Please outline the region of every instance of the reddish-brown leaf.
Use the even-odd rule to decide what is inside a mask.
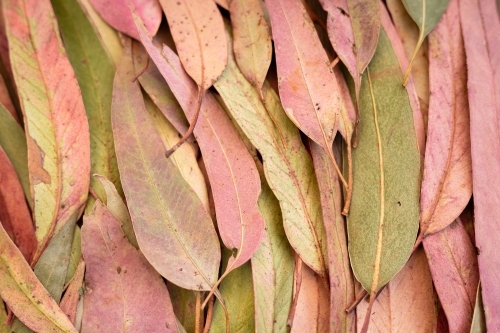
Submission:
[[[148,262],[144,256],[129,243],[122,230],[119,222],[107,208],[98,200],[95,204],[93,212],[85,216],[82,231],[82,246],[83,254],[86,265],[84,307],[82,327],[82,332],[178,332],[176,321],[167,288],[161,277]]]
[[[70,321],[75,324],[77,313],[77,307],[80,300],[82,294],[81,289],[83,285],[84,274],[85,270],[85,263],[81,260],[72,278],[69,282],[64,295],[60,302],[60,306],[61,310],[65,313]]]
[[[451,333],[468,332],[471,326],[474,310],[479,277],[476,251],[460,219],[459,219],[438,233],[430,235],[424,239],[423,244],[429,263],[435,288],[439,297],[441,304],[445,311]]]
[[[498,245],[500,240],[500,89],[500,34],[496,33],[500,30],[500,23],[495,0],[460,0],[459,5],[462,30],[467,59],[468,91],[470,114],[471,147],[472,165],[476,245],[479,253],[478,259],[487,327],[490,332],[500,331],[500,285],[498,281],[498,272],[500,265],[500,257],[498,253]]]
[[[137,14],[143,19],[150,34],[155,35],[160,25],[162,18],[162,11],[158,0],[89,0],[89,1],[95,10],[104,20],[104,21],[117,30],[125,34],[138,40],[139,39],[130,8],[133,8]]]
[[[0,146],[0,222],[15,244],[18,246],[26,261],[30,262],[37,248],[37,241],[31,215],[29,211],[23,191],[17,175],[7,156]]]

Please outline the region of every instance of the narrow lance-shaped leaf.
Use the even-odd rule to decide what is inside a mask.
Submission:
[[[419,27],[420,32],[416,46],[412,56],[411,56],[409,65],[404,78],[403,83],[405,85],[410,74],[413,61],[416,55],[418,50],[423,43],[424,39],[437,24],[441,18],[447,7],[450,0],[402,0],[405,7],[408,13]]]
[[[470,333],[485,333],[487,332],[486,327],[486,321],[484,311],[484,307],[481,295],[481,288],[479,285],[477,289],[477,294],[475,306],[473,319],[470,331]]]
[[[220,251],[218,240],[210,217],[196,195],[182,177],[172,162],[163,155],[163,144],[145,108],[143,98],[138,83],[132,82],[134,74],[129,44],[124,53],[115,77],[112,108],[112,121],[117,158],[122,182],[134,226],[134,230],[141,250],[152,265],[166,278],[184,288],[198,290],[210,290],[217,279]]]
[[[488,331],[496,331],[500,329],[500,288],[497,271],[500,266],[500,258],[497,247],[500,241],[500,173],[500,120],[498,116],[500,109],[500,75],[497,71],[500,63],[500,36],[491,32],[500,30],[500,24],[495,2],[491,0],[482,1],[468,0],[460,0],[459,4],[460,18],[467,60],[468,92],[470,115],[471,150],[472,162],[476,245],[478,249],[478,259],[486,321]]]
[[[113,84],[114,70],[113,64],[102,44],[99,37],[91,23],[85,15],[77,0],[51,0],[61,31],[67,53],[76,75],[81,91],[89,123],[91,156],[91,174],[97,173],[111,180],[120,192],[122,192],[120,183],[111,127],[111,100]],[[96,195],[103,201],[105,193],[100,183],[95,178],[91,178],[90,185]],[[89,197],[86,210],[90,211],[94,201],[93,197]]]
[[[266,76],[272,57],[272,46],[271,41],[270,28],[264,18],[264,14],[258,0],[232,0],[229,7],[234,37],[233,45],[235,58],[242,73],[249,82],[260,91]]]
[[[4,305],[3,301],[0,297],[0,333],[9,333],[11,330],[11,325],[7,323],[7,312]]]
[[[208,92],[201,103],[200,118],[193,132],[200,146],[213,194],[219,232],[225,246],[232,251],[237,251],[236,255],[230,258],[231,262],[226,273],[250,259],[259,246],[264,226],[264,222],[258,210],[257,202],[260,191],[260,182],[255,163],[228,117],[212,95]],[[183,69],[179,59],[171,49],[164,45],[162,55],[152,43],[141,21],[136,21],[143,44],[169,85],[186,115],[190,118],[196,111],[196,101],[197,89],[195,84]]]
[[[413,122],[412,111],[406,90],[399,84],[402,74],[398,61],[385,31],[381,30],[378,48],[365,74],[365,84],[361,87],[360,100],[360,113],[364,121],[360,123],[359,146],[353,151],[354,181],[352,207],[348,219],[349,250],[352,267],[355,275],[362,285],[373,296],[384,285],[404,266],[410,255],[418,228],[419,198],[419,182],[420,160]]]
[[[421,190],[421,204],[420,239],[425,236],[439,231],[445,228],[457,218],[467,205],[472,194],[472,166],[470,150],[469,110],[467,96],[467,71],[465,54],[459,20],[458,3],[452,0],[447,11],[436,28],[429,36],[429,55],[430,83],[431,95],[429,109],[428,133],[424,165],[424,174]]]
[[[71,251],[67,273],[65,281],[65,286],[72,279],[80,262],[81,256],[81,230],[78,224],[75,228],[72,241],[71,247]]]
[[[60,309],[57,304],[36,277],[31,268],[15,245],[0,224],[0,279],[2,282],[0,285],[0,296],[8,305],[15,315],[32,329],[37,332],[55,332],[76,333],[76,330],[66,316]]]
[[[63,297],[60,303],[61,310],[65,313],[70,321],[75,324],[78,303],[81,297],[81,289],[83,285],[84,276],[85,270],[85,263],[81,260],[78,266],[73,278],[69,282],[67,288]]]
[[[0,105],[1,105],[6,108],[6,109],[16,121],[17,122],[19,123],[19,117],[10,97],[8,88],[4,79],[0,74]]]
[[[327,25],[328,35],[334,49],[338,56],[346,66],[354,80],[356,93],[356,98],[359,99],[359,94],[362,75],[371,60],[376,49],[380,31],[380,4],[378,0],[320,0],[321,5],[328,14]]]
[[[446,314],[451,332],[467,332],[471,326],[474,310],[476,294],[479,281],[479,275],[476,251],[461,220],[457,220],[440,232],[430,235],[424,239],[423,244],[428,259],[434,285],[442,306]]]
[[[34,216],[39,247],[34,259],[36,261],[52,236],[60,231],[66,223],[74,223],[78,217],[80,208],[86,199],[89,185],[90,160],[89,147],[89,129],[81,94],[72,68],[64,51],[52,9],[48,0],[36,1],[6,0],[2,2],[5,19],[14,75],[19,92],[24,115],[28,150],[28,165],[34,204]]]
[[[370,325],[367,332],[372,333],[383,333],[410,332],[415,333],[432,332],[436,332],[436,313],[434,296],[431,276],[425,255],[423,249],[418,249],[412,256],[403,269],[395,276],[378,296],[373,306]],[[368,307],[367,302],[361,302],[356,309],[358,320],[358,332],[359,332]]]
[[[0,145],[0,222],[13,241],[18,247],[28,263],[30,262],[37,248],[37,241],[31,215],[27,205],[25,199],[19,180],[13,167]]]
[[[84,307],[82,329],[82,333],[99,331],[108,332],[178,332],[175,317],[166,286],[160,276],[137,249],[132,246],[124,235],[119,222],[100,201],[96,201],[94,208],[91,214],[85,216],[82,231],[82,242],[83,254],[86,264]]]
[[[131,14],[131,8],[143,19],[150,34],[155,35],[160,25],[162,17],[162,11],[160,5],[157,0],[88,0],[99,15],[111,26],[115,29],[125,34],[138,40],[139,39],[132,15]]]
[[[307,265],[317,272],[322,275],[326,272],[326,241],[322,222],[317,183],[310,158],[301,141],[300,135],[297,129],[285,114],[279,100],[267,83],[263,85],[262,91],[263,101],[257,91],[245,78],[239,70],[232,55],[229,51],[228,65],[223,74],[214,85],[222,97],[232,116],[249,139],[262,155],[264,163],[264,170],[270,186],[279,201],[283,215],[283,225],[290,243]]]

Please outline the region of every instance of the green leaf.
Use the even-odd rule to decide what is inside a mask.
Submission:
[[[404,78],[404,83],[405,85],[410,73],[413,61],[414,60],[418,50],[422,44],[425,38],[429,33],[436,26],[447,7],[450,0],[402,0],[407,11],[419,28],[420,32],[418,40],[413,54],[410,60],[410,63]]]
[[[112,62],[105,50],[98,35],[79,4],[77,0],[51,0],[58,22],[68,57],[74,70],[81,90],[90,130],[91,164],[91,174],[99,174],[112,181],[119,193],[122,193],[115,153],[110,114],[114,74],[115,70]],[[93,176],[90,181],[90,186],[100,199],[104,199],[105,193],[100,183]],[[95,200],[91,195],[87,201],[86,213],[91,210]]]
[[[419,220],[419,181],[420,163],[412,112],[407,92],[401,84],[402,72],[385,30],[381,30],[378,47],[363,79],[360,96],[360,133],[358,146],[353,152],[353,167],[354,181],[352,205],[348,220],[348,235],[351,264],[355,275],[365,289],[372,294],[376,292],[392,278],[404,265],[410,256],[418,228]]]
[[[0,145],[8,156],[17,174],[30,207],[33,208],[33,202],[31,196],[28,169],[28,162],[26,138],[25,134],[22,128],[5,108],[4,106],[0,104]]]
[[[79,226],[76,226],[74,233],[71,247],[71,251],[67,273],[65,281],[65,285],[72,279],[76,271],[81,259],[82,248],[81,247],[81,231]]]
[[[175,314],[182,327],[189,332],[195,332],[196,308],[196,291],[185,289],[177,286],[167,281],[168,290]]]
[[[7,313],[3,303],[3,301],[0,297],[0,333],[9,333],[10,331],[10,325],[7,325],[6,321],[7,317]]]

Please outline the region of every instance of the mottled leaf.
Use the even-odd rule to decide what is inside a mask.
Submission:
[[[2,282],[0,285],[0,296],[8,305],[15,315],[32,329],[37,332],[67,332],[76,333],[76,330],[34,274],[31,268],[15,245],[0,224],[0,279]]]
[[[176,320],[166,286],[161,277],[148,262],[144,256],[128,242],[121,229],[120,223],[116,218],[100,201],[96,201],[93,212],[85,216],[82,231],[82,242],[83,254],[86,265],[84,306],[82,332],[169,332],[177,332]]]
[[[266,83],[262,89],[263,101],[257,91],[245,78],[239,70],[232,56],[229,56],[227,67],[223,74],[215,84],[216,88],[221,95],[232,116],[240,126],[242,130],[262,155],[264,162],[264,169],[269,185],[280,202],[281,209],[283,213],[283,222],[286,234],[292,246],[298,253],[306,264],[322,275],[326,272],[325,258],[326,252],[326,242],[322,222],[317,183],[310,158],[301,141],[299,133],[294,125],[287,117],[282,108],[279,100]]]
[[[264,81],[271,61],[272,51],[270,28],[264,18],[264,14],[258,0],[232,0],[229,8],[234,37],[233,45],[236,61],[242,73],[245,77],[256,89],[260,90]]]
[[[232,251],[237,251],[236,256],[230,258],[231,262],[228,266],[228,270],[234,269],[250,259],[259,246],[264,226],[264,222],[258,210],[257,202],[260,191],[260,182],[255,163],[228,117],[212,95],[208,92],[204,97],[201,106],[200,117],[194,130],[195,136],[199,144],[210,182],[214,199],[218,229],[225,246]],[[143,44],[169,85],[186,115],[191,119],[195,112],[198,89],[194,83],[183,69],[178,57],[171,49],[164,45],[162,55],[157,48],[153,45],[142,24],[137,21]]]
[[[447,317],[450,330],[450,332],[467,332],[471,326],[479,277],[476,251],[460,219],[456,221],[443,230],[435,234],[430,235],[424,239],[423,244],[429,263],[435,288]]]
[[[360,114],[363,120],[360,124],[360,133],[358,146],[353,152],[353,166],[354,182],[352,203],[348,221],[349,250],[352,268],[356,277],[372,296],[402,268],[410,256],[418,227],[419,201],[419,180],[420,162],[411,109],[407,92],[400,82],[402,75],[399,64],[384,28],[380,34],[378,48],[365,74],[364,84],[361,88],[360,97]]]
[[[420,32],[413,54],[410,59],[410,63],[405,75],[404,83],[405,85],[411,70],[412,64],[417,53],[425,38],[435,27],[441,18],[447,7],[450,0],[402,0],[403,3],[408,13],[418,26]]]
[[[146,23],[146,28],[151,35],[155,35],[160,25],[162,17],[162,11],[158,0],[88,0],[96,11],[103,19],[106,22],[115,29],[125,34],[138,40],[139,38],[131,12],[131,7]]]
[[[210,217],[194,192],[182,177],[178,170],[170,159],[166,159],[163,153],[163,144],[146,110],[139,84],[131,81],[134,75],[130,45],[127,45],[115,77],[112,108],[112,122],[119,168],[123,186],[139,246],[147,259],[161,274],[179,286],[189,289],[210,290],[217,279],[220,252],[218,240]]]
[[[494,0],[479,1],[471,0],[460,0],[459,4],[461,25],[467,59],[468,91],[470,114],[471,149],[472,163],[476,245],[478,250],[478,260],[481,279],[482,293],[488,331],[494,332],[500,329],[500,288],[497,271],[500,266],[500,256],[498,256],[498,245],[500,241],[500,177],[500,123],[498,115],[500,111],[500,74],[497,70],[500,63],[500,36],[494,32],[500,30],[500,23]]]
[[[413,333],[420,333],[435,332],[436,324],[436,310],[431,277],[424,250],[420,249],[415,252],[402,270],[395,276],[378,296],[373,306],[371,314],[371,321],[368,330],[369,333],[394,333],[398,332]],[[358,328],[358,333],[367,310],[368,303],[364,302],[357,306]]]
[[[34,1],[8,0],[2,2],[14,75],[19,92],[24,115],[28,150],[28,165],[34,204],[34,217],[39,248],[34,259],[36,261],[52,236],[58,233],[66,223],[75,223],[80,209],[86,200],[89,186],[90,159],[89,146],[89,130],[81,95],[75,75],[62,46],[52,8],[48,0]]]
[[[225,67],[227,62],[227,44],[224,35],[224,27],[221,14],[213,0],[160,0],[160,3],[166,16],[179,56],[181,63],[188,74],[193,79],[203,92],[207,90],[221,74]],[[149,35],[155,35],[150,32]]]

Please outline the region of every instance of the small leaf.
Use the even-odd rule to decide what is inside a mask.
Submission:
[[[229,8],[234,37],[233,45],[236,61],[242,73],[249,82],[259,91],[263,85],[272,57],[272,46],[271,41],[270,28],[264,18],[264,14],[258,0],[232,0]]]
[[[100,201],[96,201],[93,212],[85,216],[82,231],[82,241],[83,255],[86,263],[84,307],[82,333],[91,332],[140,332],[177,332],[176,321],[166,286],[161,277],[148,262],[144,256],[128,242],[120,227],[120,223]]]
[[[19,124],[19,119],[17,113],[10,96],[8,88],[4,79],[0,74],[0,105],[2,105],[11,115]]]
[[[84,274],[85,270],[85,263],[81,260],[73,277],[69,283],[64,295],[61,301],[60,306],[61,310],[65,313],[70,321],[74,324],[76,319],[77,307],[79,300],[81,296],[80,291],[83,285]]]
[[[81,230],[78,224],[75,228],[72,241],[70,258],[65,281],[65,285],[67,285],[74,275],[80,262],[81,256],[82,256],[81,251]]]
[[[473,319],[470,331],[470,333],[485,333],[487,332],[486,325],[486,320],[485,318],[483,302],[482,303],[481,289],[480,284],[477,289],[477,294],[475,306]]]
[[[197,291],[189,290],[181,288],[167,281],[167,286],[170,297],[175,315],[178,320],[182,325],[184,329],[188,332],[195,332],[196,312],[196,295]]]
[[[34,261],[36,262],[52,237],[60,231],[66,223],[73,223],[78,217],[80,208],[85,202],[88,194],[90,165],[89,130],[79,87],[73,70],[63,49],[53,11],[48,0],[34,1],[7,0],[2,2],[14,75],[19,92],[24,115],[28,150],[28,165],[34,204],[34,218],[36,226],[36,235],[39,242]]]
[[[482,293],[488,331],[496,331],[500,326],[500,291],[496,267],[500,267],[500,256],[498,256],[498,245],[500,241],[500,229],[499,225],[500,207],[500,124],[498,115],[500,111],[500,73],[496,71],[500,58],[499,46],[500,36],[494,32],[500,30],[500,21],[494,0],[479,1],[467,0],[459,0],[460,18],[467,60],[468,90],[470,113],[470,125],[474,204],[474,222],[476,245],[478,249],[478,260],[481,279]]]
[[[11,328],[9,324],[7,324],[7,312],[4,306],[4,303],[2,299],[0,297],[0,333],[9,333],[11,330]]]
[[[71,323],[36,277],[28,263],[26,262],[21,253],[10,239],[0,224],[0,279],[2,282],[0,285],[0,296],[19,319],[25,323],[32,329],[37,332],[58,332],[75,333],[77,332]]]
[[[419,27],[420,33],[413,54],[410,59],[410,63],[405,75],[404,82],[403,80],[405,86],[411,70],[412,64],[419,48],[423,44],[424,39],[437,24],[441,18],[447,7],[450,0],[402,0],[403,3],[408,13]]]
[[[96,11],[102,18],[106,22],[115,29],[125,34],[138,40],[139,39],[130,8],[134,9],[139,16],[143,19],[150,34],[155,35],[160,25],[162,17],[162,11],[160,5],[157,0],[88,0]]]
[[[125,50],[115,77],[112,108],[112,123],[119,168],[123,186],[139,246],[147,259],[164,277],[184,288],[198,290],[210,290],[217,279],[220,251],[218,240],[210,217],[196,195],[182,177],[170,159],[166,159],[163,153],[163,144],[146,110],[139,84],[131,82],[134,75],[130,42]],[[176,197],[171,197],[174,192]]]
[[[475,249],[460,219],[459,219],[438,233],[430,235],[424,239],[423,244],[428,259],[434,285],[442,306],[446,314],[451,332],[467,332],[471,326],[477,289],[479,281],[479,273],[477,263],[477,257]]]

